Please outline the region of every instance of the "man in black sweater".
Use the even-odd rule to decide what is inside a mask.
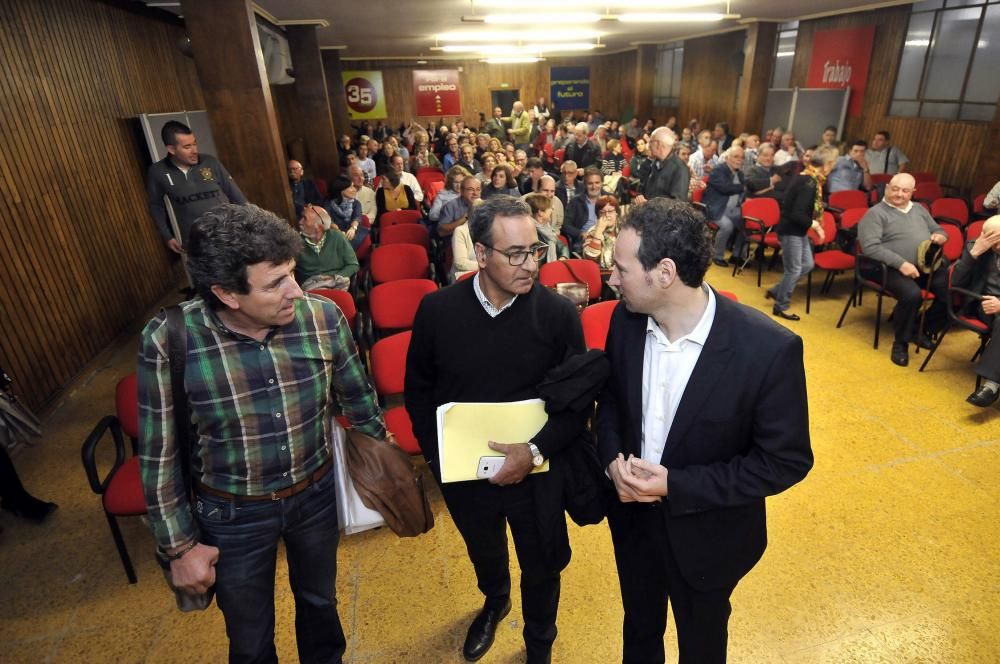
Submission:
[[[479,266],[478,275],[425,297],[416,314],[407,360],[404,400],[424,456],[437,481],[441,481],[436,422],[436,407],[449,402],[511,402],[539,397],[537,387],[547,372],[571,354],[586,350],[581,324],[573,304],[537,283],[538,262],[545,253],[526,203],[506,195],[496,195],[474,208],[468,223]],[[561,570],[568,564],[570,551],[564,518],[561,533],[541,532],[537,516],[546,508],[535,497],[542,483],[552,482],[551,473],[527,474],[546,459],[559,464],[559,452],[578,439],[585,423],[579,414],[552,414],[533,440],[514,444],[490,443],[493,449],[507,456],[501,469],[492,479],[440,484],[452,518],[465,541],[486,604],[469,628],[462,655],[470,662],[480,659],[492,644],[498,623],[510,611],[510,580],[506,529],[508,522],[515,541],[521,576],[523,631],[529,664],[549,662],[556,626]],[[555,543],[543,547],[543,537]]]
[[[639,189],[640,193],[632,201],[637,204],[659,197],[666,197],[687,202],[689,189],[690,173],[687,167],[676,155],[674,150],[675,140],[673,133],[664,126],[655,130],[650,138],[649,145],[650,158],[643,165],[642,171],[638,175],[640,182]]]

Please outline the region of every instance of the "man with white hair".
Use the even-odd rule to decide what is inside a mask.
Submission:
[[[563,161],[574,161],[577,166],[578,177],[582,177],[584,169],[593,165],[599,166],[601,157],[600,148],[589,137],[588,126],[586,122],[581,122],[574,126],[574,134],[575,140],[566,147]]]
[[[992,342],[985,347],[977,365],[976,372],[983,380],[981,386],[966,399],[968,403],[980,407],[986,407],[996,402],[1000,396],[1000,321],[1000,216],[993,216],[984,223],[980,237],[968,243],[962,256],[955,266],[952,278],[952,284],[981,295],[978,299],[969,299],[966,303],[966,312],[986,324],[991,331]]]
[[[858,238],[864,255],[886,265],[885,285],[898,300],[893,316],[895,338],[891,353],[892,362],[900,366],[908,366],[908,343],[913,342],[923,348],[931,349],[933,344],[928,336],[942,329],[946,321],[946,306],[948,295],[948,270],[944,268],[934,271],[930,285],[927,276],[917,268],[919,247],[926,239],[942,246],[949,237],[922,205],[914,205],[911,199],[915,188],[915,179],[909,174],[898,174],[891,179],[882,202],[867,211],[858,226]],[[917,319],[922,300],[922,289],[930,290],[936,296],[926,314],[924,330],[917,330]],[[863,269],[862,275],[879,283],[882,279],[881,270]]]
[[[648,143],[650,158],[643,165],[642,171],[639,175],[639,194],[633,199],[634,203],[640,204],[657,197],[666,197],[687,202],[690,177],[688,167],[674,153],[675,137],[672,131],[666,127],[660,127],[653,132]]]
[[[551,224],[554,230],[559,233],[563,224],[565,209],[562,202],[556,195],[557,184],[554,178],[550,175],[543,175],[539,181],[538,192],[546,196],[551,200],[552,210]]]
[[[390,158],[390,166],[400,177],[400,181],[402,184],[410,187],[418,204],[423,201],[424,194],[418,181],[414,175],[404,170],[405,160],[402,155],[397,153]]]
[[[354,186],[357,191],[356,198],[361,205],[363,215],[367,217],[369,221],[373,221],[377,215],[376,195],[373,189],[365,185],[365,174],[361,167],[356,163],[350,166],[348,172]]]
[[[515,101],[512,107],[512,113],[509,119],[511,126],[507,131],[515,145],[516,148],[526,150],[530,148],[530,141],[529,137],[531,129],[531,121],[528,115],[525,111],[521,101]]]

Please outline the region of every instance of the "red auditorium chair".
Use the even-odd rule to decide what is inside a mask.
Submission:
[[[993,215],[997,211],[986,209],[984,203],[985,203],[986,193],[981,193],[972,200],[972,214],[975,219],[986,219]]]
[[[844,210],[854,208],[864,208],[868,207],[868,194],[860,190],[849,190],[834,192],[830,194],[826,208],[834,214],[835,218],[839,218],[839,216]]]
[[[430,263],[427,250],[419,245],[409,244],[392,244],[373,248],[371,255],[368,274],[371,284],[379,284],[401,279],[419,279],[428,278],[430,271]]]
[[[739,302],[739,298],[736,294],[729,291],[724,291],[720,290],[716,292],[722,296],[726,298],[735,302]]]
[[[406,331],[385,338],[377,342],[371,349],[371,365],[373,382],[383,407],[387,406],[386,400],[390,397],[402,394],[404,389],[406,357],[412,332]],[[387,429],[393,434],[399,447],[411,455],[420,454],[421,450],[414,434],[409,416],[403,405],[385,408],[384,415]]]
[[[918,202],[929,204],[936,200],[944,197],[943,191],[940,185],[934,181],[918,181],[914,192],[913,199]]]
[[[397,210],[384,212],[379,219],[379,225],[381,229],[398,224],[412,224],[419,223],[422,218],[422,213],[418,210]]]
[[[951,198],[947,197],[937,199],[932,201],[930,211],[935,220],[941,223],[947,223],[956,225],[963,229],[969,224],[969,211],[965,200],[958,198]]]
[[[456,283],[464,280],[473,278],[478,272],[478,270],[467,272],[456,279]]]
[[[437,180],[430,182],[424,190],[424,204],[429,209],[433,204],[434,200],[438,194],[444,188],[445,182]]]
[[[965,240],[962,229],[955,225],[950,223],[944,223],[940,226],[945,232],[948,238],[943,247],[943,255],[952,263],[958,260],[961,256],[963,251]]]
[[[774,230],[780,218],[780,208],[778,202],[772,198],[753,198],[745,201],[742,206],[742,215],[744,219],[744,230],[747,246],[748,256],[741,266],[738,262],[734,266],[732,276],[734,277],[743,270],[751,258],[755,258],[757,262],[757,286],[761,287],[763,265],[766,247],[773,248],[775,257],[780,248],[780,243]]]
[[[309,290],[310,293],[322,296],[334,302],[340,309],[344,315],[355,339],[356,343],[360,343],[361,337],[360,333],[361,329],[358,312],[355,300],[351,293],[343,290],[322,288]]]
[[[985,219],[980,219],[969,224],[969,226],[965,229],[966,233],[966,241],[974,241],[982,234],[982,230],[985,223]]]
[[[396,244],[411,244],[420,246],[427,250],[430,248],[430,235],[426,227],[422,224],[399,224],[381,229],[380,238],[380,246],[384,246]]]
[[[815,248],[814,259],[816,268],[827,272],[820,290],[821,294],[828,293],[837,274],[854,269],[856,260],[854,256],[837,248],[835,243],[837,228],[832,213],[826,212],[823,217],[823,229],[825,236],[825,241],[820,244],[818,236],[814,231],[810,229],[809,236]],[[814,271],[810,271],[807,276],[806,313],[810,313],[812,277]]]
[[[81,457],[89,484],[94,493],[101,496],[102,506],[129,583],[137,583],[137,577],[117,522],[118,517],[143,515],[148,513],[140,479],[139,460],[136,451],[138,432],[138,396],[136,375],[132,373],[121,380],[116,387],[116,415],[109,415],[102,418],[88,436],[81,449]],[[109,430],[115,447],[115,461],[105,477],[101,479],[98,473],[96,455],[98,445]],[[132,442],[131,456],[127,456],[123,436],[128,436]]]
[[[918,370],[922,373],[948,333],[953,328],[970,331],[978,335],[980,344],[971,361],[976,361],[990,341],[991,327],[974,316],[969,316],[964,313],[964,302],[966,298],[980,299],[983,295],[961,288],[952,286],[951,282],[954,266],[950,266],[948,275],[949,281],[948,321],[938,336],[927,356]]]
[[[604,350],[612,315],[618,304],[618,300],[609,300],[586,307],[581,313],[581,323],[583,328],[587,349],[593,349]]]
[[[599,266],[596,262],[584,259],[568,259],[560,261],[546,263],[542,265],[539,271],[539,282],[548,287],[552,287],[559,283],[572,283],[581,280],[588,285],[589,301],[594,302],[601,298],[602,282]]]
[[[931,182],[937,182],[937,175],[932,172],[914,172],[910,174],[918,185],[922,183]]]
[[[368,300],[369,311],[365,321],[368,326],[366,335],[369,349],[379,337],[380,338],[386,334],[412,328],[415,315],[420,302],[424,296],[438,289],[437,284],[430,279],[401,279],[374,286],[369,293]]]

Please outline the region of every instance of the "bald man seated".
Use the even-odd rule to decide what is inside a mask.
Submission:
[[[947,235],[923,206],[911,201],[916,186],[914,178],[907,174],[898,174],[891,179],[882,201],[867,211],[858,226],[858,237],[863,255],[887,265],[885,286],[898,299],[893,318],[895,337],[891,353],[892,362],[900,366],[907,366],[909,360],[908,343],[915,343],[923,348],[933,348],[933,343],[930,338],[944,327],[947,319],[948,271],[946,267],[938,268],[931,276],[923,273],[916,267],[918,248],[922,242],[929,239],[937,245],[943,245],[947,240]],[[917,330],[918,316],[922,301],[921,289],[928,289],[936,296],[926,313],[923,330]],[[881,271],[862,267],[862,274],[867,278],[877,282],[881,281]]]

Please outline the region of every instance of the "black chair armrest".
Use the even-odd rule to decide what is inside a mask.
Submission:
[[[861,273],[864,268],[869,267],[878,269],[880,273],[880,277],[879,281],[881,288],[886,289],[887,273],[888,266],[882,262],[859,253],[856,256],[856,269],[859,275],[865,278]]]
[[[845,210],[845,208],[836,207],[828,204],[824,204],[824,209],[836,215],[842,214]]]
[[[111,478],[125,460],[124,436],[118,418],[111,414],[102,418],[88,436],[81,449],[82,462],[91,488],[96,494],[103,494]],[[110,430],[115,447],[116,458],[113,466],[103,480],[99,479],[96,464],[96,448],[107,430]]]
[[[960,287],[954,286],[949,287],[949,293],[955,293],[960,294],[967,297],[975,300],[979,300],[983,297],[983,293],[977,293],[967,289]]]
[[[937,216],[933,218],[940,224],[942,223],[955,226],[961,229],[962,223],[958,220],[950,217],[944,216]]]

